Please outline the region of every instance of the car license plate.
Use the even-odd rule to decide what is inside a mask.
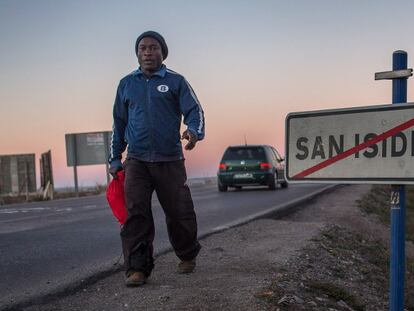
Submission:
[[[236,179],[252,178],[253,178],[253,175],[250,173],[242,173],[240,174],[234,174],[233,178],[234,177]]]

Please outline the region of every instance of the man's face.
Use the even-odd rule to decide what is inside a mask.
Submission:
[[[144,74],[151,74],[159,70],[163,60],[162,51],[161,47],[158,41],[150,37],[145,37],[139,41],[137,56],[138,57],[138,61]]]

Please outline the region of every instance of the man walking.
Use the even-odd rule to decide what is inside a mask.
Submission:
[[[125,197],[128,217],[121,230],[121,236],[126,272],[126,286],[138,286],[144,284],[154,268],[153,257],[154,223],[151,207],[152,194],[155,190],[165,214],[169,239],[177,256],[181,261],[178,265],[178,273],[190,273],[194,271],[197,256],[201,247],[197,239],[197,223],[190,191],[186,183],[186,172],[180,138],[187,140],[185,150],[192,150],[198,141],[204,139],[204,113],[192,88],[183,76],[167,68],[163,63],[168,54],[168,47],[163,37],[158,32],[148,31],[141,34],[136,41],[135,50],[140,67],[122,79],[119,84],[113,109],[113,128],[110,160],[110,172],[115,179],[118,171],[125,169]],[[121,160],[122,154],[128,145],[127,158],[122,166]],[[181,136],[180,134],[181,118],[187,127]]]

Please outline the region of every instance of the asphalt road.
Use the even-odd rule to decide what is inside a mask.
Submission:
[[[10,205],[0,207],[0,290],[0,307],[61,290],[67,286],[102,271],[109,269],[118,263],[122,263],[119,230],[119,226],[110,211],[104,195],[35,203]],[[217,191],[216,185],[199,185],[191,187],[194,202],[198,219],[199,234],[203,235],[227,224],[247,217],[251,215],[302,197],[322,188],[327,185],[307,184],[305,185],[291,185],[286,189],[279,188],[275,191],[270,191],[265,188],[253,188],[223,193]],[[156,254],[169,246],[163,212],[154,194],[153,203],[153,212],[156,225],[155,250]]]

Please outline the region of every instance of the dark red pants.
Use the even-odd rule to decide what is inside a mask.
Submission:
[[[154,189],[165,214],[169,239],[176,254],[181,260],[190,260],[196,257],[201,247],[197,239],[197,222],[190,190],[186,183],[186,172],[184,164],[184,160],[167,162],[144,162],[129,158],[125,163],[125,196],[128,213],[127,219],[121,230],[121,238],[125,264],[127,271],[140,271],[149,276],[154,266],[153,261],[153,243],[155,231],[151,205],[151,200]]]

